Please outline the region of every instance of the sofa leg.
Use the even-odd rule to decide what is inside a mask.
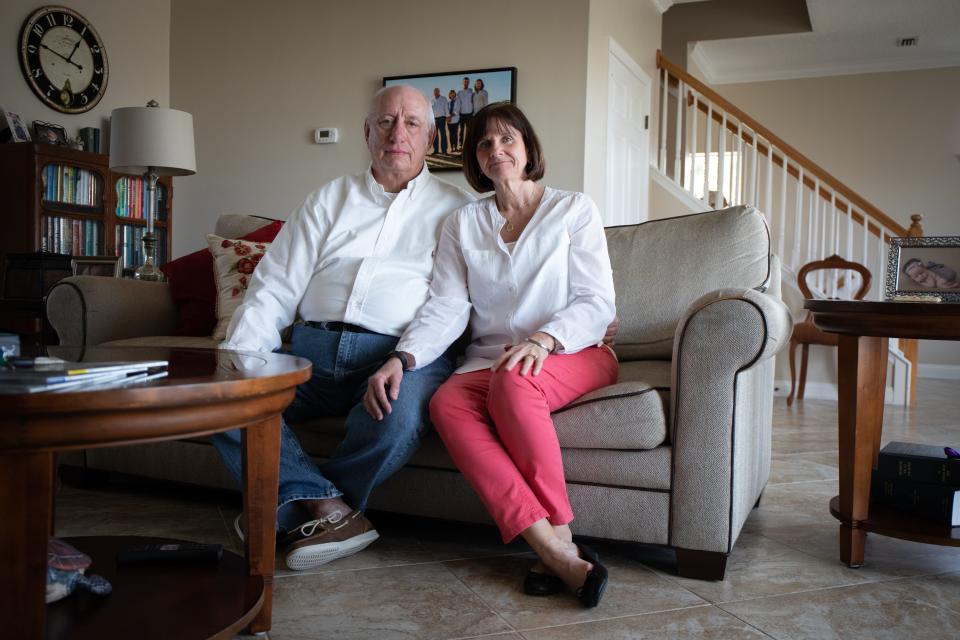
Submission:
[[[723,580],[728,553],[714,552],[679,548],[675,548],[677,559],[677,573],[682,577],[704,580]]]
[[[757,498],[755,503],[753,507],[755,509],[759,507],[760,506],[763,495],[762,491],[761,493]]]

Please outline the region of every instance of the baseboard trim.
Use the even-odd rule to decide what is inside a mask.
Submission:
[[[928,364],[920,363],[918,366],[917,376],[921,378],[946,379],[956,380],[960,378],[960,365],[948,365]]]
[[[832,383],[814,382],[808,381],[805,386],[804,399],[815,400],[823,400],[836,402],[838,397],[837,385]],[[776,380],[774,397],[787,397],[790,392],[790,380]],[[885,404],[895,404],[891,387],[887,386],[885,390]]]

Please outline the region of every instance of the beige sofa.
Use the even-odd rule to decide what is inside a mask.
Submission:
[[[736,207],[724,210],[607,229],[622,324],[615,347],[621,362],[619,383],[589,394],[554,415],[562,450],[570,497],[577,517],[572,526],[577,535],[664,545],[676,548],[680,575],[721,580],[727,556],[766,484],[770,465],[774,355],[789,342],[792,322],[779,294],[779,263],[769,250],[769,234],[762,214],[750,207]],[[112,344],[216,347],[210,338],[171,338],[177,314],[165,284],[83,276],[64,279],[48,296],[48,316],[64,345]],[[486,513],[448,457],[439,438],[431,432],[408,465],[374,492],[370,508],[449,519],[489,522]],[[208,442],[193,440],[87,451],[81,463],[86,467],[220,487],[233,486]],[[333,451],[343,431],[342,418],[294,425],[307,452],[321,460]],[[221,216],[214,232],[224,237],[238,237],[263,224],[263,220],[244,216]]]

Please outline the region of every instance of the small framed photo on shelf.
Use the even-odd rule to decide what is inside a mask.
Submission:
[[[18,114],[7,111],[0,107],[0,142],[31,142],[30,134],[28,129]]]
[[[72,258],[71,263],[73,275],[83,275],[113,277],[121,277],[122,267],[119,256],[81,256]]]
[[[50,123],[35,120],[33,123],[35,141],[42,144],[46,144],[64,146],[68,146],[68,142],[66,132],[62,126]]]
[[[471,70],[384,77],[382,86],[411,85],[423,94],[431,106],[437,130],[436,139],[426,158],[427,167],[431,170],[462,170],[462,149],[465,132],[474,113],[487,104],[497,102],[516,102],[517,67],[505,67]]]
[[[937,236],[914,238],[891,238],[888,253],[888,261],[885,282],[885,297],[889,300],[895,300],[901,297],[922,298],[930,298],[930,301],[960,302],[960,236]]]

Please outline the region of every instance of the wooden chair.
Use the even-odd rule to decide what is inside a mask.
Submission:
[[[786,402],[788,406],[792,405],[796,386],[795,355],[797,345],[802,345],[802,349],[799,387],[796,392],[796,399],[803,399],[805,388],[809,345],[813,344],[837,347],[839,342],[837,334],[823,332],[813,324],[811,315],[808,311],[803,320],[795,324],[789,346],[789,357],[791,380],[791,390]],[[807,283],[807,275],[818,270],[850,270],[858,272],[862,278],[862,283],[852,298],[856,300],[862,299],[869,289],[872,277],[868,268],[864,265],[846,260],[837,255],[833,255],[823,260],[811,262],[801,268],[797,277],[798,285],[805,299],[811,299],[813,295]]]

